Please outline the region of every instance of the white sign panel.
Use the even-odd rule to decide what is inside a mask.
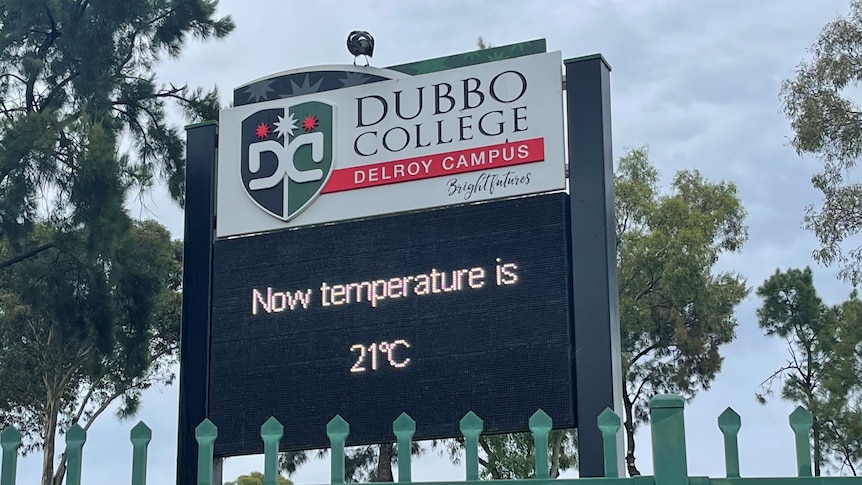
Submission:
[[[564,139],[560,52],[552,52],[307,95],[240,106],[220,112],[216,201],[217,237],[237,235],[563,189],[565,185]]]

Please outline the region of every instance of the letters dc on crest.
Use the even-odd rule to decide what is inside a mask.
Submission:
[[[294,217],[311,203],[320,193],[328,180],[333,168],[333,135],[334,107],[325,103],[314,101],[289,106],[258,111],[245,118],[242,123],[241,164],[241,176],[246,193],[259,207],[271,215],[285,221]]]

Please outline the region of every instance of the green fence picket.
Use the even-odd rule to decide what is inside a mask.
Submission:
[[[151,440],[152,434],[151,430],[142,420],[130,431],[130,440],[133,446],[133,457],[131,485],[146,485],[147,452],[147,448]]]
[[[398,483],[408,483],[412,481],[411,455],[412,439],[416,430],[416,423],[408,414],[403,413],[393,422],[393,431],[397,439],[398,447]]]
[[[261,427],[261,437],[264,443],[264,452],[265,456],[264,463],[264,485],[278,485],[279,472],[278,467],[278,453],[279,445],[284,433],[283,425],[274,417],[270,417]]]
[[[213,467],[214,443],[218,435],[217,427],[208,419],[204,419],[195,429],[195,437],[198,444],[198,478],[197,485],[213,485]]]
[[[337,415],[327,424],[326,431],[330,441],[331,455],[331,477],[330,482],[333,484],[343,484],[345,481],[345,453],[344,451],[346,439],[349,434],[349,424],[339,415]]]
[[[813,418],[811,413],[801,406],[799,406],[789,415],[789,423],[795,434],[795,446],[797,458],[797,472],[799,477],[812,477],[812,465],[810,443],[810,435],[813,424]]]
[[[80,425],[76,423],[67,431],[65,439],[66,444],[67,470],[66,481],[67,485],[80,485],[82,472],[82,456],[83,446],[86,441],[86,432]]]
[[[657,395],[649,402],[651,429],[653,464],[655,480],[658,485],[688,485],[689,481],[687,469],[687,465],[684,418],[684,400],[679,395]]]
[[[618,478],[618,461],[619,459],[617,451],[616,438],[622,423],[621,419],[611,408],[606,408],[603,412],[598,415],[597,423],[603,438],[604,477],[609,478]]]
[[[738,442],[738,434],[741,427],[741,420],[739,415],[732,408],[728,407],[718,418],[718,425],[724,437],[724,450],[727,478],[740,478],[740,473]]]
[[[548,445],[548,439],[553,424],[552,420],[543,410],[539,409],[533,414],[529,420],[529,427],[534,437],[535,455],[535,478],[544,479],[549,478]]]
[[[2,449],[2,469],[0,469],[0,485],[15,485],[16,479],[18,452],[22,442],[22,435],[15,427],[11,426],[0,432],[0,449]]]
[[[460,421],[460,430],[465,439],[466,469],[466,480],[478,480],[478,443],[479,437],[483,429],[483,420],[470,410]]]

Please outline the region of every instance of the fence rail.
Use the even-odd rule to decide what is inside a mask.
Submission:
[[[810,442],[813,418],[805,408],[798,407],[789,415],[789,423],[794,435],[798,477],[775,477],[744,478],[740,476],[738,437],[741,427],[741,417],[729,407],[717,418],[718,426],[723,435],[726,478],[692,477],[688,475],[685,440],[684,401],[677,395],[658,395],[650,401],[650,420],[654,475],[628,478],[618,478],[616,439],[621,427],[621,418],[608,408],[596,420],[604,440],[605,478],[553,479],[549,478],[548,439],[553,424],[551,418],[540,409],[528,420],[535,442],[535,478],[520,480],[482,480],[482,483],[495,482],[499,485],[547,485],[551,484],[586,485],[862,485],[862,477],[813,477]],[[483,420],[471,411],[460,420],[460,430],[464,438],[466,458],[466,482],[432,482],[437,485],[459,485],[479,481],[479,438],[483,430]],[[325,428],[331,444],[331,484],[345,484],[345,444],[350,431],[349,423],[336,415]],[[264,444],[264,485],[278,485],[278,450],[284,431],[280,422],[271,416],[261,427],[261,438]],[[198,445],[198,485],[213,485],[213,448],[218,435],[218,428],[206,418],[196,429],[195,435]],[[10,427],[0,432],[2,456],[0,463],[0,485],[16,485],[16,468],[22,437],[17,429]],[[132,448],[132,485],[146,485],[147,451],[152,436],[150,428],[140,421],[130,432]],[[66,481],[67,485],[81,485],[82,455],[87,432],[76,423],[65,433],[67,462]],[[416,429],[415,420],[403,413],[392,423],[398,449],[409,449]],[[398,483],[421,483],[412,481],[411,454],[406,453],[398,458]]]

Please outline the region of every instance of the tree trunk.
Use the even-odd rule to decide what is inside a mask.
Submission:
[[[635,437],[633,415],[633,404],[629,398],[628,394],[624,390],[623,394],[623,398],[625,410],[625,416],[624,425],[626,433],[626,464],[628,473],[630,477],[639,476],[641,475],[635,464]]]
[[[49,392],[46,398],[46,413],[45,418],[43,455],[42,474],[41,485],[54,485],[54,459],[56,444],[56,435],[58,423],[59,407],[59,402],[60,396]]]
[[[485,452],[487,456],[487,461],[483,461],[481,457],[479,457],[479,465],[488,472],[493,480],[499,480],[503,479],[502,474],[498,466],[498,460],[490,446],[487,442],[484,436],[480,436],[479,444]]]
[[[223,485],[223,473],[224,457],[219,457],[213,459],[213,480],[212,485]]]
[[[560,459],[563,451],[562,446],[565,436],[565,430],[557,433],[552,433],[551,449],[552,451],[551,460],[551,464],[549,472],[549,478],[555,479],[559,477],[560,469]]]
[[[814,476],[818,478],[821,474],[820,464],[822,457],[819,420],[815,416],[812,423],[813,445],[814,450],[813,457]]]
[[[378,462],[375,476],[373,482],[393,482],[392,460],[393,456],[393,445],[390,443],[379,444]]]
[[[61,460],[57,467],[56,471],[54,472],[53,485],[62,485],[64,481],[66,468],[65,451],[61,456]]]

